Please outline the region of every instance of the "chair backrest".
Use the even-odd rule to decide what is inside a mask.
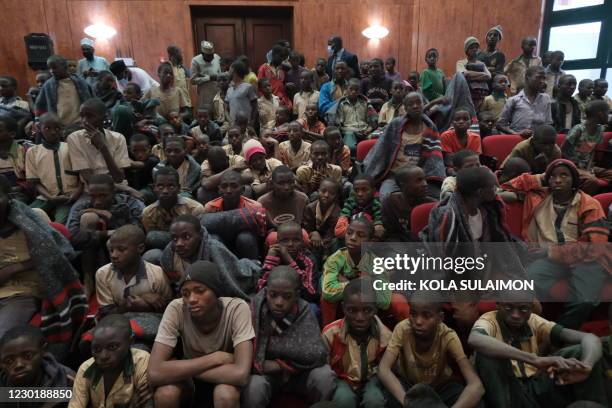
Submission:
[[[566,134],[557,134],[556,139],[556,143],[559,148],[561,148],[562,147],[564,143],[566,138]]]
[[[607,192],[609,193],[605,193],[599,194],[594,196],[594,198],[600,202],[607,217],[609,208],[612,203],[612,192]]]
[[[605,153],[612,153],[612,147],[609,145],[612,140],[612,132],[605,132],[603,136],[602,142],[596,146],[596,150],[594,160],[596,163],[603,162],[605,157],[611,155]]]
[[[377,141],[377,139],[367,139],[369,140],[364,140],[358,143],[356,149],[356,161],[361,162],[364,160],[368,153]]]
[[[417,234],[428,224],[429,219],[429,215],[433,207],[434,207],[439,203],[435,202],[421,204],[413,208],[411,213],[410,228],[412,233]]]
[[[499,168],[503,162],[517,144],[523,140],[522,136],[518,135],[490,135],[483,139],[482,140],[482,145],[483,155],[497,158],[497,167]]]
[[[515,202],[505,203],[505,213],[506,223],[511,233],[517,237],[521,238],[522,228],[522,221],[523,207],[523,203],[519,201]]]

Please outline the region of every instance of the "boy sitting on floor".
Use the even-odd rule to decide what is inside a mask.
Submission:
[[[377,376],[378,365],[391,337],[391,331],[377,318],[376,293],[369,278],[352,279],[343,289],[343,309],[345,317],[326,326],[323,330],[322,335],[329,352],[329,359],[338,377],[336,388],[332,400],[338,408],[377,408],[385,406],[385,398],[380,381]]]
[[[296,120],[303,127],[304,137],[307,141],[312,142],[316,140],[320,140],[323,136],[324,131],[326,127],[324,123],[319,120],[318,109],[318,104],[314,103],[309,103],[305,108],[304,116]]]
[[[300,298],[300,290],[303,286],[303,279],[295,269],[285,266],[277,266],[270,271],[266,285],[251,301],[251,308],[253,315],[253,323],[257,339],[254,352],[254,374],[250,376],[249,382],[243,391],[242,400],[244,406],[256,408],[267,408],[275,395],[283,391],[306,398],[311,403],[328,400],[331,396],[335,385],[335,375],[326,362],[327,353],[321,337],[318,322],[307,302]]]
[[[296,93],[293,98],[293,114],[299,119],[305,118],[305,111],[308,105],[314,105],[318,106],[319,96],[319,91],[313,89],[314,83],[314,75],[312,71],[308,70],[305,70],[300,73],[300,82],[301,88],[300,92]]]
[[[526,295],[524,299],[497,303],[497,310],[485,313],[475,323],[469,338],[469,344],[477,352],[475,365],[486,390],[484,400],[488,407],[523,407],[566,406],[572,401],[581,400],[594,401],[606,404],[602,367],[599,361],[602,355],[601,343],[595,335],[569,329],[532,313],[533,300]],[[554,355],[542,355],[545,348],[551,344],[576,346],[562,349]]]
[[[374,224],[374,237],[381,240],[385,233],[385,229],[382,222],[381,205],[379,200],[375,194],[376,192],[373,179],[369,175],[362,174],[355,177],[353,184],[353,190],[351,194],[344,204],[341,215],[335,228],[335,234],[338,238],[343,237],[345,233],[350,220],[353,216],[364,212]]]
[[[266,159],[266,150],[260,142],[254,139],[250,139],[243,145],[244,156],[248,165],[248,169],[243,173],[243,177],[251,179],[250,184],[254,197],[260,197],[267,193],[269,188],[269,182],[271,179],[273,171],[278,167],[283,165],[281,161],[274,158]]]
[[[267,130],[269,131],[273,130],[276,125],[276,113],[280,103],[279,97],[272,93],[272,88],[267,78],[261,78],[258,82],[259,91],[261,95],[258,99],[257,102],[260,126],[260,134]]]
[[[48,387],[52,388],[67,387],[72,387],[75,375],[74,371],[58,362],[53,355],[46,350],[47,344],[40,329],[32,326],[24,325],[14,327],[6,332],[0,341],[0,387]],[[48,405],[53,407],[55,404]]]
[[[160,162],[153,171],[154,175],[160,168],[168,166],[174,168],[177,172],[179,176],[179,182],[181,190],[180,195],[189,198],[193,198],[193,194],[200,182],[200,177],[201,167],[191,156],[187,154],[187,147],[185,139],[179,136],[172,136],[165,139],[164,144],[164,153],[167,159]]]
[[[152,190],[153,179],[152,174],[153,169],[159,164],[159,158],[152,153],[150,143],[148,137],[142,134],[136,133],[130,139],[130,144],[131,166],[126,172],[126,178],[130,186],[142,194],[145,204],[149,204],[155,200]]]
[[[116,407],[120,406],[153,407],[152,391],[149,382],[147,371],[150,356],[148,352],[131,347],[133,340],[133,333],[129,321],[125,316],[118,314],[113,314],[102,319],[93,330],[93,338],[91,346],[92,357],[80,366],[74,382],[73,395],[68,408],[81,408],[111,405]]]
[[[352,153],[354,153],[358,142],[366,138],[377,126],[377,113],[369,103],[366,97],[360,93],[361,84],[358,79],[354,78],[348,81],[347,95],[339,99],[337,107],[335,123],[341,130],[344,142],[350,149]]]
[[[266,256],[262,270],[264,273],[257,286],[259,290],[265,286],[272,269],[280,265],[285,265],[291,267],[297,271],[301,281],[300,290],[301,297],[311,303],[317,303],[320,296],[320,272],[313,256],[304,246],[304,240],[301,226],[293,221],[288,221],[278,226],[277,233],[277,243],[271,245]]]
[[[310,197],[319,187],[322,179],[329,178],[340,184],[342,180],[342,170],[339,166],[329,163],[329,146],[324,140],[316,140],[310,148],[310,161],[306,164],[300,166],[296,172],[296,180],[298,188]]]
[[[242,134],[239,126],[234,126],[229,127],[227,134],[228,144],[222,146],[223,150],[226,152],[228,156],[237,155],[243,156],[243,145],[245,140]]]
[[[351,152],[348,146],[343,143],[342,134],[338,128],[334,126],[330,126],[325,129],[323,136],[330,148],[330,163],[341,167],[343,176],[347,177],[351,174],[352,170]]]
[[[258,201],[266,210],[270,226],[277,226],[288,221],[294,221],[301,225],[304,208],[308,203],[308,197],[302,192],[296,190],[295,181],[295,176],[287,166],[281,165],[272,171],[271,182],[271,191],[260,197]]]
[[[157,171],[154,177],[153,190],[158,201],[156,201],[145,208],[142,213],[141,222],[146,233],[146,248],[152,249],[163,250],[170,240],[169,228],[175,217],[185,214],[189,214],[197,216],[204,212],[203,206],[198,202],[189,198],[179,195],[180,190],[179,177],[178,172],[173,168],[168,166],[162,168]],[[149,262],[154,262],[160,254],[158,251],[157,254],[147,253],[146,258]]]
[[[242,183],[248,185],[253,179],[252,175],[246,175],[247,164],[244,158],[239,155],[228,155],[222,147],[218,146],[214,146],[209,149],[208,158],[201,164],[201,186],[198,190],[198,201],[202,203],[206,203],[214,199],[219,197],[218,187],[222,176],[225,172],[234,171],[241,173],[242,177]]]
[[[311,144],[303,140],[303,130],[301,125],[298,122],[294,121],[288,124],[287,130],[288,140],[280,143],[278,149],[280,160],[294,172],[300,167],[308,163],[310,159],[310,154]]]
[[[418,237],[411,232],[410,225],[411,214],[414,207],[427,202],[434,202],[435,200],[427,196],[427,183],[424,172],[420,167],[409,165],[398,169],[394,174],[397,184],[400,188],[400,192],[391,193],[388,198],[382,205],[382,219],[388,241],[398,241],[402,242],[419,241]]]
[[[53,216],[54,221],[64,224],[67,220],[70,207],[81,195],[83,186],[78,177],[70,173],[72,168],[67,144],[61,141],[61,122],[55,113],[48,113],[41,116],[40,123],[42,138],[42,144],[33,146],[27,150],[25,166],[26,178],[30,183],[34,184],[39,195],[35,201],[30,204],[30,208],[40,208],[49,214]]]
[[[164,273],[160,267],[144,261],[141,256],[145,248],[145,235],[139,227],[132,225],[124,225],[116,230],[108,241],[108,247],[111,263],[100,268],[96,273],[96,295],[99,306],[99,315],[102,317],[107,315],[131,312],[139,312],[162,313],[168,303],[173,297],[172,289]]]
[[[210,120],[210,114],[208,108],[198,108],[196,114],[197,126],[191,128],[191,133],[193,137],[204,134],[208,136],[210,141],[214,145],[221,144],[223,137],[220,130],[219,126],[214,121]]]
[[[219,268],[211,262],[199,261],[189,266],[185,272],[185,279],[180,288],[181,297],[170,302],[165,312],[153,347],[149,369],[149,377],[152,385],[156,388],[154,396],[155,407],[161,408],[180,407],[182,400],[192,400],[201,403],[211,400],[212,406],[238,408],[240,404],[240,389],[248,384],[253,360],[253,340],[255,336],[249,306],[243,299],[228,297],[220,297],[222,288]],[[179,339],[182,343],[183,359],[177,360],[172,357]]]
[[[321,180],[318,191],[318,199],[310,203],[305,207],[303,217],[302,226],[309,234],[310,243],[314,253],[317,257],[318,261],[322,261],[331,253],[332,243],[335,238],[334,229],[340,214],[341,209],[338,203],[340,195],[340,186],[338,182],[330,178],[325,178]]]
[[[426,293],[413,293],[410,299],[411,305],[410,317],[396,325],[380,363],[378,377],[386,389],[388,397],[388,407],[400,407],[410,402],[406,395],[406,391],[416,384],[423,383],[430,385],[447,406],[460,407],[475,407],[484,393],[484,388],[473,367],[464,352],[460,341],[456,333],[442,322],[443,318],[442,304],[431,301]],[[465,387],[454,380],[452,367],[458,367],[467,384]],[[391,371],[399,359],[399,372]],[[505,406],[501,404],[492,406],[499,407]]]

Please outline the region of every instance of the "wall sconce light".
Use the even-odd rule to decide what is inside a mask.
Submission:
[[[378,25],[373,25],[368,27],[362,31],[362,34],[369,39],[380,39],[385,37],[389,34],[389,30],[386,27]]]
[[[106,40],[114,36],[118,32],[114,28],[107,25],[101,23],[97,23],[89,26],[84,29],[85,34],[97,40]]]

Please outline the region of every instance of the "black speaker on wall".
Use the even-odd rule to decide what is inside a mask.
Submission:
[[[44,33],[30,33],[24,37],[29,66],[35,70],[47,70],[47,59],[54,54],[53,41],[49,35]]]

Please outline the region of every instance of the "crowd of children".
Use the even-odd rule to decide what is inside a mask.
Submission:
[[[329,38],[329,60],[318,59],[314,68],[305,68],[303,56],[282,39],[271,48],[265,63],[255,70],[244,55],[230,61],[216,54],[212,42],[204,40],[190,70],[183,65],[182,51],[173,44],[157,70],[159,84],[143,70],[95,56],[95,42],[84,38],[77,73],[70,73],[67,58],[54,54],[22,101],[14,77],[0,76],[0,387],[74,387],[69,407],[175,407],[211,404],[215,407],[268,407],[289,395],[301,397],[304,405],[343,407],[564,407],[579,400],[595,408],[612,403],[612,342],[579,330],[598,307],[599,290],[611,282],[610,211],[592,196],[612,191],[611,145],[597,152],[611,126],[606,80],[580,80],[562,70],[564,54],[556,50],[545,67],[535,52],[538,42],[532,37],[523,38],[520,55],[508,62],[498,46],[503,37],[502,26],[494,26],[485,34],[486,50],[475,36],[463,41],[465,56],[450,79],[436,65],[443,56],[433,47],[425,52],[426,69],[402,79],[392,58],[361,61],[343,48],[341,37]],[[477,300],[440,303],[423,293],[373,289],[374,253],[365,249],[365,242],[418,242],[505,243],[507,257],[493,262],[498,269],[518,267],[536,282],[536,291],[484,309]],[[483,139],[498,133],[523,137],[494,174],[495,159],[483,157]],[[555,322],[544,317],[540,302],[565,278],[571,292]],[[522,205],[521,233],[511,234],[504,219],[507,203]],[[412,209],[427,203],[435,205],[421,234],[413,228]],[[532,262],[524,266],[515,254],[518,242],[548,247],[532,251]],[[188,86],[196,86],[199,99],[192,104]],[[367,155],[359,152],[363,142],[374,144]],[[557,145],[557,133],[566,133],[562,146]],[[387,270],[376,279],[394,280]],[[570,246],[565,243],[589,243],[593,246]]]

